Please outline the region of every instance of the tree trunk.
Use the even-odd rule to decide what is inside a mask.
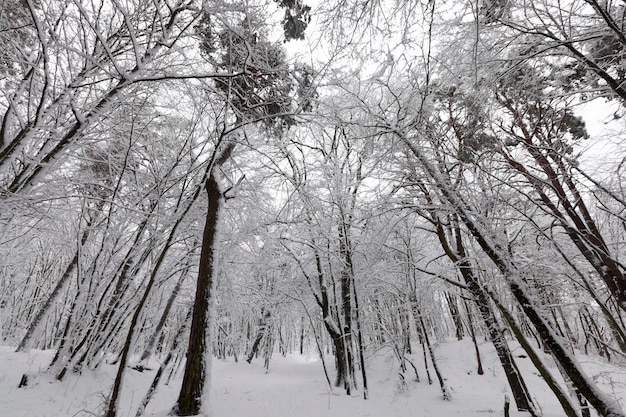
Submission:
[[[535,135],[526,129],[521,117],[517,119],[524,137],[518,142],[523,145],[547,177],[545,180],[537,177],[524,165],[507,154],[502,153],[509,166],[521,174],[535,190],[543,204],[559,223],[583,256],[602,279],[620,308],[626,312],[626,279],[622,270],[610,250],[588,210],[584,200],[580,195],[576,185],[570,173],[559,173],[556,169],[562,161],[562,155],[551,151],[546,155],[540,151],[541,144],[533,142]],[[515,116],[519,116],[518,110],[508,101],[503,101],[504,106]],[[554,193],[554,198],[548,195],[543,187],[544,182],[549,184]],[[550,161],[554,161],[555,167]]]
[[[271,316],[269,310],[265,310],[262,314],[262,318],[260,320],[259,324],[259,328],[251,349],[246,360],[250,364],[252,360],[257,353],[262,340],[266,333],[268,326],[268,322]]]
[[[598,412],[603,417],[625,417],[624,413],[619,406],[604,393],[583,373],[574,357],[567,352],[543,315],[535,304],[515,265],[513,264],[509,254],[492,241],[493,237],[489,231],[483,229],[487,223],[481,217],[477,220],[473,218],[474,213],[468,210],[467,205],[455,191],[450,189],[446,181],[416,145],[402,132],[394,130],[434,181],[445,200],[454,209],[469,232],[484,252],[499,270],[506,281],[511,292],[528,318],[535,327],[541,338],[550,348],[554,357],[562,366],[574,384]]]
[[[351,245],[348,234],[349,225],[343,222],[338,226],[339,232],[339,252],[343,262],[341,269],[341,290],[343,318],[343,333],[341,343],[345,351],[344,356],[346,363],[346,372],[345,379],[346,391],[350,396],[351,387],[356,386],[356,382],[354,372],[354,361],[352,345],[352,334],[353,330],[352,317],[352,304],[353,293],[352,289],[354,285],[353,268],[351,256]]]
[[[562,406],[565,413],[568,417],[578,417],[574,407],[570,401],[567,395],[561,388],[559,384],[554,378],[537,354],[525,336],[520,326],[518,325],[513,316],[499,301],[492,292],[488,293],[502,314],[509,327],[522,347],[526,352],[541,376],[553,392]]]
[[[224,197],[217,178],[217,167],[213,167],[206,182],[208,201],[206,220],[203,236],[197,284],[187,354],[187,359],[180,393],[172,414],[179,416],[191,416],[204,412],[208,416],[208,404],[209,380],[207,376],[210,370],[212,353],[212,310],[215,296],[214,292],[218,269],[218,223],[221,208],[224,202]]]
[[[301,324],[299,339],[299,349],[300,355],[303,355],[304,351],[305,328],[304,321],[304,317],[301,317]]]
[[[359,361],[361,369],[361,373],[363,386],[363,396],[366,401],[368,398],[368,392],[367,375],[365,366],[364,353],[364,346],[361,327],[360,317],[359,310],[359,306],[358,295],[356,291],[356,286],[353,285],[354,297],[355,313],[357,332],[357,337],[359,356]],[[350,266],[352,269],[352,264],[350,261]],[[402,356],[404,357],[404,351]]]
[[[121,353],[119,357],[119,363],[116,376],[108,402],[107,411],[104,417],[116,417],[119,397],[123,382],[124,373],[134,336],[137,329],[141,313],[147,301],[156,280],[159,270],[176,235],[179,224],[180,225],[191,208],[200,192],[196,192],[189,201],[172,227],[165,243],[157,258],[141,298],[132,316],[131,320]]]
[[[498,357],[503,368],[517,407],[519,411],[528,411],[531,415],[536,416],[536,412],[526,385],[517,367],[501,328],[491,307],[487,296],[482,288],[472,275],[464,274],[469,288],[475,298],[478,308],[486,325],[489,337],[496,350]]]
[[[467,256],[460,228],[458,215],[449,215],[452,237],[449,239],[439,219],[433,214],[433,220],[436,225],[436,233],[444,251],[450,260],[455,263],[476,303],[476,304],[486,326],[489,337],[495,349],[510,387],[517,407],[519,411],[528,411],[533,417],[538,414],[535,409],[526,385],[517,367],[501,328],[489,302],[489,298],[474,272],[472,265]],[[432,200],[427,193],[426,198],[431,205]]]
[[[145,408],[156,392],[159,383],[165,371],[169,366],[179,345],[179,340],[187,326],[187,324],[191,318],[192,314],[192,310],[190,308],[185,318],[180,325],[173,338],[167,356],[160,365],[147,392],[141,402],[137,410],[135,417],[141,417],[145,410]]]

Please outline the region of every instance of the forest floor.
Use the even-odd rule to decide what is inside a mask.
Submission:
[[[484,370],[484,375],[477,375],[474,349],[470,341],[449,341],[438,345],[435,350],[439,365],[451,395],[451,401],[444,401],[434,371],[430,368],[433,384],[429,386],[421,355],[411,355],[421,381],[415,382],[415,373],[409,365],[401,383],[398,362],[390,352],[383,350],[369,354],[368,367],[369,400],[363,400],[361,391],[348,398],[340,389],[329,391],[320,358],[295,355],[274,355],[267,372],[261,359],[254,359],[253,363],[213,360],[212,407],[214,417],[399,417],[502,416],[504,399],[509,388],[494,351],[487,342],[480,345]],[[42,373],[53,354],[52,350],[14,353],[12,347],[0,347],[0,417],[83,417],[100,415],[116,371],[116,366],[106,365],[95,371],[84,371],[80,374],[69,374],[61,383]],[[603,358],[579,356],[581,364],[589,376],[625,408],[626,404],[626,364],[607,363]],[[532,395],[545,417],[563,416],[558,403],[520,348],[514,348],[514,353]],[[155,370],[139,372],[129,368],[126,373],[118,417],[133,416],[154,375]],[[167,385],[161,385],[144,414],[148,416],[165,416],[175,401],[182,373],[182,366]],[[17,389],[23,373],[30,375],[28,386]],[[554,374],[559,373],[553,363],[544,356]],[[527,416],[516,411],[511,403],[511,416]],[[333,363],[327,359],[327,366],[332,373]]]

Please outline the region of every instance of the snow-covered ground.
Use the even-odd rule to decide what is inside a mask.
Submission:
[[[405,385],[400,382],[398,363],[389,352],[381,351],[370,354],[368,367],[369,399],[364,401],[359,391],[349,398],[339,390],[330,393],[319,358],[290,355],[284,358],[277,354],[273,357],[268,373],[260,360],[253,363],[213,360],[212,402],[213,417],[358,417],[501,416],[507,387],[506,380],[492,348],[488,343],[480,344],[485,375],[476,375],[476,362],[471,341],[451,341],[438,345],[436,352],[442,373],[452,395],[451,401],[444,401],[432,368],[433,385],[428,385],[422,356],[412,355],[422,382],[416,382],[410,365],[405,375]],[[33,351],[26,353],[14,353],[12,347],[0,347],[0,417],[47,417],[100,416],[113,379],[116,367],[108,365],[96,371],[83,371],[81,375],[69,374],[63,382],[54,381],[45,374],[40,374],[54,353],[50,351]],[[580,357],[582,365],[592,378],[624,407],[626,403],[626,365],[607,364],[600,358]],[[562,410],[527,358],[517,357],[530,391],[545,417],[563,416]],[[119,417],[133,416],[153,377],[154,371],[139,372],[127,369]],[[169,385],[161,385],[144,415],[165,416],[177,396],[182,370],[182,366]],[[30,373],[29,386],[17,389],[23,373]],[[517,412],[512,404],[511,416],[526,415]],[[515,356],[523,356],[523,351],[516,347]],[[550,363],[551,372],[557,373],[557,368]],[[326,362],[332,372],[332,360]]]

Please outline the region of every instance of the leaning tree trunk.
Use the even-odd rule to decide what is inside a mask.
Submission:
[[[490,304],[488,296],[479,280],[467,255],[460,228],[458,216],[454,214],[447,216],[450,224],[450,233],[446,233],[440,220],[434,212],[431,218],[436,226],[436,234],[441,245],[449,259],[456,264],[457,268],[467,285],[467,289],[472,295],[487,329],[488,334],[502,366],[517,407],[518,411],[528,411],[533,417],[538,415],[524,380],[518,369],[502,330]],[[433,201],[428,191],[424,191],[428,203],[433,206]]]
[[[626,417],[619,405],[597,387],[595,383],[585,375],[575,359],[565,348],[560,338],[556,335],[548,321],[534,302],[530,293],[517,268],[513,263],[509,254],[494,242],[492,233],[484,228],[486,223],[483,218],[475,219],[467,204],[454,190],[450,189],[446,181],[422,152],[404,132],[394,129],[394,133],[402,140],[435,183],[445,200],[458,215],[470,234],[498,269],[506,281],[511,292],[542,339],[550,349],[555,360],[559,362],[572,382],[587,399],[601,416],[608,417]]]
[[[487,296],[484,290],[477,280],[472,271],[468,261],[465,259],[459,262],[459,267],[471,293],[474,296],[476,304],[486,325],[489,337],[496,351],[498,357],[503,368],[517,407],[519,411],[527,411],[534,416],[538,415],[533,404],[526,385],[518,369],[502,330],[491,307]]]
[[[68,264],[63,274],[42,306],[37,312],[20,343],[16,349],[16,352],[22,351],[31,343],[34,336],[40,332],[45,318],[49,313],[58,300],[61,292],[68,282],[78,264],[80,255],[81,249],[85,245],[92,230],[92,226],[96,219],[94,218],[89,218],[81,235],[75,254]],[[94,211],[96,213],[100,212],[106,201],[103,197],[97,204]]]
[[[203,411],[208,417],[209,380],[208,375],[211,367],[212,349],[212,318],[215,293],[214,289],[218,270],[218,225],[219,217],[225,198],[219,183],[218,172],[219,167],[229,158],[235,143],[229,143],[217,158],[210,172],[206,182],[206,189],[208,200],[207,213],[202,242],[195,298],[193,309],[186,363],[180,394],[172,412],[173,415],[182,416],[196,415]]]
[[[574,406],[571,402],[566,394],[537,354],[524,334],[521,328],[516,322],[512,314],[500,302],[493,292],[489,291],[489,295],[496,305],[518,341],[522,347],[527,353],[530,359],[541,376],[553,392],[563,408],[566,416],[571,417],[579,417]]]
[[[535,133],[528,130],[519,117],[518,122],[523,134],[518,143],[524,146],[539,168],[545,174],[546,178],[540,178],[523,164],[505,152],[501,153],[510,167],[522,175],[535,190],[546,212],[550,213],[563,228],[565,232],[580,252],[605,283],[607,288],[619,307],[626,313],[626,278],[620,264],[610,250],[588,209],[569,170],[569,165],[564,160],[562,155],[541,143],[533,142],[536,138]],[[515,115],[517,111],[508,100],[501,103]],[[554,193],[548,193],[543,184],[547,184]]]

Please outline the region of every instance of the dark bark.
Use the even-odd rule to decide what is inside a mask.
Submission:
[[[567,162],[563,162],[563,156],[549,146],[541,136],[541,126],[529,131],[520,112],[525,110],[516,108],[514,102],[501,93],[498,97],[501,103],[516,119],[517,127],[522,131],[522,137],[519,142],[526,149],[546,178],[541,178],[532,173],[528,168],[505,152],[501,152],[508,165],[524,177],[534,189],[542,203],[563,228],[568,236],[583,256],[599,275],[622,310],[626,312],[626,278],[619,264],[611,253],[576,186]],[[545,187],[546,183],[554,194],[552,199]]]
[[[603,417],[624,417],[623,412],[610,400],[604,396],[590,380],[583,374],[575,360],[566,350],[562,342],[551,327],[548,320],[541,315],[532,301],[522,283],[517,281],[520,277],[508,279],[510,289],[530,321],[535,327],[541,339],[549,349],[572,383]],[[480,232],[476,229],[472,232],[479,243],[505,276],[517,275],[515,270],[494,250],[490,247]]]
[[[537,415],[526,385],[517,367],[501,328],[491,307],[486,294],[475,278],[472,273],[467,270],[469,265],[460,266],[464,271],[463,275],[470,290],[474,297],[479,310],[487,328],[490,340],[493,344],[512,392],[515,403],[519,411],[529,411],[533,416]]]
[[[337,318],[336,310],[330,303],[327,283],[322,264],[322,260],[319,252],[315,250],[317,277],[320,290],[320,296],[316,296],[316,300],[322,311],[322,319],[327,332],[331,339],[333,344],[333,353],[335,357],[336,372],[337,373],[334,386],[338,387],[343,385],[348,395],[350,395],[351,389],[348,376],[349,375],[348,362],[346,355],[346,348],[342,331],[337,324]]]
[[[356,386],[356,381],[354,375],[354,360],[352,346],[352,339],[353,325],[352,321],[353,299],[353,289],[354,283],[353,268],[351,254],[351,245],[348,234],[349,226],[344,221],[338,226],[339,232],[339,253],[343,261],[341,269],[341,297],[342,303],[341,307],[343,314],[343,333],[341,342],[344,350],[344,358],[346,363],[345,382],[346,390],[349,396],[352,385]]]
[[[365,400],[369,399],[368,398],[368,391],[367,376],[364,357],[364,346],[360,319],[359,308],[358,295],[356,291],[356,286],[353,285],[354,296],[355,315],[357,331],[357,337],[359,356],[359,361],[361,369],[361,373],[363,385],[363,395]],[[350,268],[352,271],[352,261],[350,257]],[[351,271],[352,275],[354,273]]]
[[[345,348],[342,339],[341,333],[332,333],[331,337],[333,344],[333,351],[335,360],[336,376],[334,386],[337,387],[344,386],[347,395],[351,395],[350,385],[348,383],[348,362],[345,353]],[[330,332],[327,326],[327,330]]]
[[[606,398],[590,380],[583,374],[575,360],[565,349],[561,339],[555,334],[548,321],[540,313],[527,293],[527,289],[523,288],[523,283],[518,282],[519,277],[509,279],[509,288],[530,321],[535,327],[541,339],[550,350],[553,355],[573,384],[601,415],[607,417],[624,417],[624,413],[610,399]],[[505,276],[517,275],[507,262],[500,258],[499,254],[490,247],[480,233],[476,233],[477,240]]]
[[[329,288],[326,274],[324,270],[322,257],[314,241],[310,246],[313,250],[316,269],[315,276],[309,275],[296,254],[294,254],[286,245],[285,247],[296,261],[305,277],[317,304],[321,311],[322,321],[329,337],[332,343],[332,350],[335,360],[336,370],[337,372],[334,385],[338,387],[343,385],[348,395],[351,391],[351,387],[349,375],[353,375],[354,371],[350,372],[346,355],[347,348],[344,342],[344,331],[340,328],[339,321],[338,307],[331,304],[331,300],[337,300],[336,294],[328,293],[335,288]],[[318,332],[313,331],[316,336],[316,343],[320,344],[317,337]],[[327,343],[326,348],[329,354],[330,347]],[[315,284],[318,286],[319,290],[314,289]],[[322,350],[321,346],[317,346],[319,350]]]
[[[303,355],[304,353],[304,344],[305,334],[304,321],[304,317],[302,317],[301,320],[301,325],[299,339],[299,349],[300,355]]]
[[[403,306],[400,312],[400,319],[402,328],[404,348],[404,352],[410,354],[412,353],[411,338],[410,324],[409,313],[410,315],[409,309]]]
[[[509,396],[505,396],[504,409],[504,417],[510,417],[510,401],[508,397]]]
[[[179,416],[190,416],[199,414],[201,410],[205,385],[210,381],[206,381],[207,369],[210,365],[209,359],[211,354],[210,311],[217,271],[218,223],[220,211],[224,201],[224,197],[219,186],[216,169],[215,167],[211,172],[206,182],[206,189],[208,200],[206,220],[203,235],[197,284],[187,354],[187,360],[180,393],[176,404],[173,410],[173,414]]]

